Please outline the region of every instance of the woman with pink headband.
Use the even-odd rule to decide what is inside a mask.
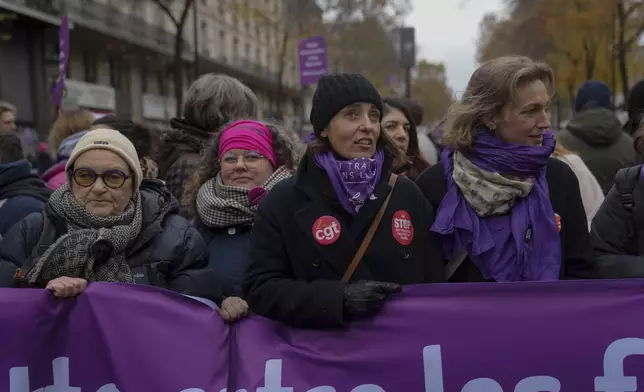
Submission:
[[[184,212],[191,216],[195,216],[195,225],[208,245],[209,253],[209,266],[216,274],[224,295],[219,302],[219,312],[226,321],[233,322],[245,316],[248,312],[248,306],[244,298],[241,286],[250,240],[250,235],[259,202],[275,184],[290,176],[294,165],[294,157],[292,145],[277,128],[257,121],[247,120],[239,120],[228,124],[215,136],[206,150],[195,173],[185,189],[182,201]]]

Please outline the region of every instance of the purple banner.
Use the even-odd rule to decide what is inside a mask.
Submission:
[[[59,66],[58,77],[52,89],[52,102],[57,107],[61,107],[64,93],[66,74],[68,60],[70,52],[69,25],[69,19],[67,15],[62,15],[59,30]]]
[[[386,391],[461,392],[565,392],[572,391],[623,392],[644,390],[644,281],[605,281],[589,282],[430,285],[409,288],[372,321],[357,323],[345,331],[298,331],[255,316],[227,327],[209,306],[177,294],[139,286],[93,284],[78,299],[58,300],[44,290],[0,289],[2,355],[0,359],[0,390],[12,392],[112,392],[141,391],[200,392],[382,392]]]
[[[298,47],[300,74],[301,85],[315,85],[321,77],[328,73],[327,58],[327,51],[325,38],[321,36],[318,36],[300,40]]]

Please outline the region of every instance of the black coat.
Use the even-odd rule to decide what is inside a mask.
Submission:
[[[577,177],[567,164],[551,157],[546,168],[546,177],[549,189],[550,200],[555,213],[561,217],[561,227],[560,238],[562,259],[561,278],[589,278],[595,276],[593,257],[590,247],[587,219],[581,197]],[[436,211],[447,191],[447,184],[445,178],[443,165],[439,163],[424,172],[416,182]],[[484,281],[482,274],[470,259],[466,258],[450,280],[454,282],[477,282]],[[543,247],[549,244],[538,244]]]
[[[625,206],[621,199],[621,195],[616,184],[609,192],[597,213],[593,219],[591,227],[591,239],[596,258],[598,275],[602,278],[618,279],[623,278],[644,278],[644,184],[639,179],[632,191],[634,201],[630,212]]]
[[[250,246],[250,240],[252,228],[252,224],[242,224],[221,228],[211,228],[206,226],[197,215],[193,223],[205,241],[209,255],[209,268],[213,271],[223,295],[222,301],[226,297],[244,297],[242,287],[243,277],[248,258],[248,250]]]
[[[341,280],[377,212],[389,192],[387,163],[383,170],[384,175],[374,192],[376,199],[368,201],[355,217],[343,210],[324,171],[305,156],[297,175],[276,185],[261,203],[255,218],[250,249],[249,261],[244,280],[246,298],[253,312],[295,327],[316,328],[332,328],[346,326],[346,321],[343,317],[343,296],[345,285]],[[435,214],[415,184],[404,177],[398,177],[389,205],[362,262],[353,275],[352,281],[369,280],[393,282],[405,285],[429,282],[444,282],[443,261],[434,237],[429,230]],[[314,223],[322,216],[336,217],[341,226],[339,237],[335,243],[325,246],[318,244],[313,233]],[[399,209],[409,213],[414,229],[413,240],[407,247],[395,240],[392,232],[392,217]]]
[[[217,285],[212,272],[208,267],[207,250],[202,238],[190,222],[178,215],[179,204],[159,181],[145,180],[141,186],[143,217],[142,229],[135,242],[128,250],[125,258],[132,269],[136,283],[160,287],[186,294],[215,300],[221,298],[221,291]],[[30,263],[44,253],[51,244],[67,231],[65,222],[47,205],[42,213],[31,214],[13,227],[0,242],[0,287],[12,287],[14,283],[13,277],[17,268]],[[45,218],[51,223],[45,226]]]

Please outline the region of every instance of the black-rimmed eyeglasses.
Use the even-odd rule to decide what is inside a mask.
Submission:
[[[68,171],[76,184],[82,187],[89,187],[93,185],[99,177],[108,188],[117,189],[123,186],[130,176],[120,170],[116,169],[108,170],[100,174],[96,173],[94,170],[87,168],[79,168],[77,169]]]

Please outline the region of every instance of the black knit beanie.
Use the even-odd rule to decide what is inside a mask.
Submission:
[[[379,93],[373,85],[367,78],[360,74],[352,73],[341,73],[339,74],[329,74],[319,79],[315,93],[312,100],[312,107],[310,117],[310,121],[313,127],[315,134],[318,135],[327,127],[333,117],[341,110],[345,107],[354,103],[372,103],[380,110],[380,120],[382,120],[383,110],[381,97]]]

